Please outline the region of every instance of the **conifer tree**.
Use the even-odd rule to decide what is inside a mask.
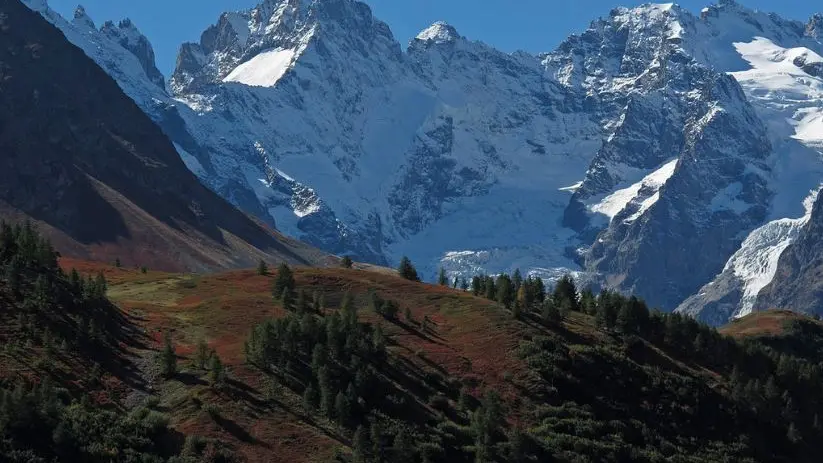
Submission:
[[[336,396],[334,403],[335,417],[338,424],[345,427],[349,423],[351,409],[351,405],[345,394],[341,390]]]
[[[316,312],[320,312],[322,309],[321,305],[320,300],[321,297],[319,292],[318,291],[314,291],[312,295],[312,309]]]
[[[520,289],[523,283],[523,278],[521,272],[519,268],[516,268],[512,276],[512,281],[514,288],[515,293],[517,293]]]
[[[161,375],[167,378],[173,377],[177,371],[177,358],[172,341],[171,333],[167,331],[164,336],[164,345],[159,358],[159,364]]]
[[[479,296],[484,293],[483,280],[480,276],[473,276],[471,284],[472,294],[475,296]]]
[[[272,293],[274,297],[278,299],[282,297],[285,289],[288,289],[293,292],[296,286],[293,273],[289,266],[285,263],[282,263],[278,268],[277,275],[273,285]]]
[[[395,436],[393,443],[393,454],[394,458],[393,461],[397,463],[411,463],[414,459],[414,445],[405,427],[402,427],[398,433]]]
[[[461,290],[466,291],[469,289],[469,284],[466,278],[461,278],[461,281],[460,286]]]
[[[318,381],[320,392],[320,408],[323,415],[330,419],[334,419],[334,406],[335,394],[331,386],[328,376],[328,371],[327,367],[322,367],[318,377]]]
[[[343,256],[340,262],[341,267],[348,269],[351,269],[353,266],[353,262],[350,256]]]
[[[347,330],[355,328],[357,324],[357,309],[353,297],[348,290],[344,295],[341,304],[340,309],[343,319],[343,323]]]
[[[787,437],[790,442],[795,444],[801,441],[802,439],[801,435],[799,431],[794,422],[791,422],[788,428],[787,433]]]
[[[371,452],[372,460],[376,462],[383,462],[385,458],[383,439],[383,432],[378,422],[375,420],[371,422],[370,430]]]
[[[421,281],[415,268],[408,257],[403,256],[398,267],[398,271],[400,276],[405,279],[418,282]]]
[[[263,276],[268,275],[269,271],[268,270],[268,266],[265,261],[261,259],[258,264],[257,269],[257,274],[261,276]]]
[[[497,278],[496,287],[496,298],[498,302],[504,305],[507,309],[511,308],[516,296],[511,278],[507,274],[502,274]]]
[[[366,431],[362,426],[358,426],[358,427],[354,434],[353,441],[353,463],[366,463],[370,460],[368,455],[370,448],[369,441],[369,437]]]
[[[318,392],[313,385],[314,384],[309,383],[304,392],[303,397],[303,404],[305,409],[307,413],[311,414],[315,412],[319,403],[320,398]]]
[[[564,275],[556,284],[553,297],[554,297],[556,303],[561,307],[568,307],[569,310],[574,311],[579,311],[579,303],[577,291],[573,278],[569,275]]]
[[[308,304],[307,295],[304,289],[301,288],[298,292],[297,299],[295,306],[295,309],[298,314],[310,313],[310,309]]]
[[[194,354],[193,363],[195,367],[200,370],[206,369],[207,364],[209,361],[209,356],[212,354],[205,339],[201,339],[198,343]]]
[[[284,310],[289,311],[294,310],[294,298],[292,290],[286,286],[283,291],[280,297],[281,304]]]
[[[557,325],[561,323],[563,319],[563,315],[557,307],[552,298],[548,298],[544,300],[543,305],[541,310],[541,314],[544,320],[548,323],[555,325]]]
[[[457,289],[459,286],[460,281],[460,277],[456,276],[455,276],[453,280],[452,287],[453,289]]]
[[[439,269],[438,278],[438,284],[441,286],[447,286],[448,282],[445,270],[442,268]]]
[[[220,387],[224,385],[226,378],[226,374],[225,369],[219,357],[216,352],[212,352],[210,363],[209,379],[212,386],[215,387]]]
[[[495,284],[495,282],[493,278],[488,275],[485,279],[484,287],[485,291],[485,298],[491,300],[495,300],[497,295],[497,290]]]

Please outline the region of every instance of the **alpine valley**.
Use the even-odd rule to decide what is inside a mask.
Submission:
[[[267,0],[250,10],[223,13],[198,42],[182,44],[174,72],[167,82],[156,67],[151,44],[129,20],[96,26],[80,6],[70,21],[58,15],[42,0],[24,0],[102,67],[173,142],[185,165],[217,194],[280,231],[330,253],[380,265],[393,265],[407,254],[428,280],[442,267],[451,277],[521,270],[550,280],[571,271],[582,281],[644,297],[652,306],[685,313],[717,326],[761,308],[791,305],[792,310],[820,313],[823,300],[819,279],[823,206],[816,198],[823,175],[823,15],[802,23],[746,8],[731,0],[722,0],[696,14],[671,3],[618,9],[550,52],[508,54],[464,37],[446,23],[437,23],[419,33],[405,49],[365,4],[352,0]]]

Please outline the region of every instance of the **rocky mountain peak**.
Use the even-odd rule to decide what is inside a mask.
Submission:
[[[823,13],[818,13],[812,16],[807,24],[806,29],[806,35],[815,39],[823,38]]]
[[[200,42],[182,44],[176,67],[171,79],[171,85],[175,93],[192,93],[205,86],[227,79],[234,70],[263,54],[271,53],[270,58],[276,58],[278,68],[285,66],[298,57],[313,43],[321,44],[317,47],[324,55],[335,49],[342,53],[354,50],[365,55],[373,54],[375,49],[387,49],[397,59],[401,53],[388,26],[374,17],[370,8],[364,3],[353,0],[267,0],[249,10],[231,12],[222,14],[218,21],[203,32]],[[268,87],[278,79],[267,79]],[[256,64],[247,66],[258,68]]]
[[[136,57],[147,76],[155,85],[162,89],[165,89],[165,79],[161,72],[157,69],[154,50],[150,42],[139,30],[129,18],[121,20],[116,26],[113,21],[107,21],[101,28],[101,33],[105,36],[117,43],[130,52]]]
[[[87,14],[85,9],[82,5],[78,5],[74,11],[73,22],[76,25],[84,27],[89,28],[95,29],[96,27],[92,19]]]
[[[451,43],[461,38],[456,29],[445,22],[438,21],[422,31],[415,37],[415,40],[430,43],[442,44],[445,43]]]

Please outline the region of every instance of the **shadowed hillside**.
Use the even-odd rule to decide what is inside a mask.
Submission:
[[[0,157],[5,168],[0,173],[0,216],[17,220],[28,218],[37,222],[66,255],[101,260],[121,259],[127,265],[145,265],[172,270],[201,270],[251,266],[260,258],[304,264],[319,263],[325,255],[305,245],[284,237],[243,214],[203,186],[185,166],[169,140],[104,71],[43,18],[16,0],[1,0],[0,5],[0,121]]]

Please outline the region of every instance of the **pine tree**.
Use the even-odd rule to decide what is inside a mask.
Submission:
[[[484,286],[486,299],[495,300],[497,292],[494,279],[490,276],[485,278]]]
[[[308,304],[307,295],[304,289],[301,288],[298,292],[297,299],[295,306],[295,309],[298,314],[310,313],[310,309]]]
[[[405,427],[402,427],[398,433],[395,436],[393,443],[393,461],[396,463],[410,463],[414,461],[414,456],[415,450],[414,445]]]
[[[315,413],[320,400],[318,391],[314,387],[310,382],[304,391],[303,398],[303,403],[305,411],[309,414]]]
[[[343,256],[340,262],[340,266],[343,268],[350,269],[353,267],[353,263],[352,259],[348,256]]]
[[[283,263],[278,267],[277,276],[273,285],[272,293],[275,298],[279,299],[283,294],[285,289],[289,289],[290,291],[294,291],[296,285],[293,273],[287,264]]]
[[[323,415],[330,419],[334,419],[334,401],[335,395],[331,387],[328,375],[328,367],[322,367],[318,376],[318,381],[320,392],[320,408]]]
[[[498,302],[504,305],[507,309],[511,308],[516,296],[511,278],[505,274],[501,274],[497,279],[495,286],[496,286],[496,298]]]
[[[795,444],[801,441],[802,439],[801,435],[794,422],[791,422],[788,428],[787,433],[787,437],[789,441]]]
[[[345,427],[348,423],[350,418],[351,405],[348,400],[345,394],[341,390],[337,395],[334,401],[335,418],[336,418],[338,424]]]
[[[418,282],[421,281],[415,268],[412,264],[409,258],[404,256],[402,258],[398,267],[398,271],[400,276],[405,279]]]
[[[448,281],[445,270],[442,268],[439,269],[438,280],[438,284],[441,286],[446,286],[448,285]]]
[[[580,300],[580,304],[581,310],[585,313],[589,315],[595,315],[597,306],[596,303],[596,299],[594,294],[590,288],[585,288],[581,293]]]
[[[464,291],[468,291],[469,287],[469,283],[468,282],[465,278],[461,278],[460,288]]]
[[[348,290],[344,295],[341,302],[340,311],[343,318],[343,323],[346,329],[349,330],[354,329],[357,325],[357,308],[355,305],[353,297]]]
[[[523,278],[520,270],[519,268],[514,270],[514,272],[512,276],[512,282],[514,286],[514,290],[516,294],[520,289],[523,283]]]
[[[559,325],[563,320],[563,315],[554,302],[552,298],[547,298],[543,303],[541,311],[541,315],[545,322],[555,325]]]
[[[358,427],[354,434],[353,441],[353,463],[367,463],[369,460],[369,452],[370,448],[368,435],[366,431],[362,426],[358,426]]]
[[[475,297],[485,293],[485,289],[483,285],[483,279],[479,276],[473,276],[471,284],[472,293]]]
[[[471,397],[466,389],[467,388],[461,388],[459,392],[458,403],[458,408],[462,411],[469,411],[471,403]]]
[[[226,377],[226,373],[223,365],[219,357],[216,352],[212,352],[210,364],[209,378],[210,382],[213,387],[220,387],[225,384]]]
[[[285,311],[290,311],[294,310],[294,298],[292,290],[286,286],[283,291],[280,297],[281,305]]]
[[[555,288],[553,297],[554,297],[556,303],[562,308],[564,305],[573,311],[579,311],[579,303],[577,291],[573,278],[569,275],[564,275],[558,282]]]
[[[386,347],[386,339],[381,325],[378,324],[375,328],[372,334],[372,344],[374,351],[379,353],[385,351]]]
[[[177,371],[177,358],[172,341],[171,333],[167,331],[164,336],[164,346],[159,357],[159,364],[161,375],[167,378],[173,377]]]
[[[122,264],[120,259],[119,257],[115,259],[114,266],[117,268],[121,268],[122,266]]]
[[[268,275],[269,271],[268,270],[268,266],[265,261],[261,259],[258,264],[257,270],[257,274],[261,276],[263,276]]]
[[[521,463],[526,461],[525,449],[526,445],[526,439],[524,434],[519,427],[516,427],[511,433],[509,437],[508,447],[509,447],[509,461],[513,463]]]
[[[320,302],[321,297],[320,293],[318,291],[314,291],[312,295],[312,308],[314,311],[319,313],[322,309],[321,304],[321,300]]]
[[[383,433],[379,424],[375,419],[371,424],[370,429],[371,453],[372,460],[376,462],[383,462],[385,459],[385,454],[383,440]]]
[[[206,369],[207,364],[209,361],[209,356],[212,354],[205,339],[201,339],[198,343],[194,355],[193,363],[196,369],[202,370]]]
[[[455,276],[453,280],[452,287],[453,289],[457,289],[459,286],[460,281],[460,277],[456,276]]]

